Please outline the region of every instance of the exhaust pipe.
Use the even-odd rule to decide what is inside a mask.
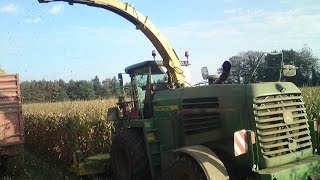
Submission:
[[[222,74],[220,76],[216,82],[215,80],[215,84],[220,84],[226,80],[227,80],[230,75],[231,65],[232,64],[228,61],[225,61],[222,66],[223,70]]]

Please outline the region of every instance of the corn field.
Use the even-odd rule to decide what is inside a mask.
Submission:
[[[109,100],[81,101],[71,102],[51,103],[31,104],[23,105],[23,114],[25,123],[26,145],[31,147],[34,151],[43,153],[58,161],[69,164],[72,160],[72,155],[75,150],[81,150],[86,155],[109,152],[112,134],[114,131],[113,124],[106,119],[107,109],[115,105],[117,100],[111,99]]]
[[[23,109],[25,122],[26,144],[33,148],[37,151],[46,153],[56,160],[69,164],[72,159],[72,155],[75,150],[81,150],[86,155],[109,152],[110,148],[111,138],[114,131],[113,124],[106,119],[106,114],[109,107],[115,106],[116,102],[116,99],[111,99],[107,100],[83,101],[70,102],[32,104],[23,105]],[[305,101],[309,119],[319,117],[320,107],[320,87],[306,87],[301,89]]]
[[[320,87],[303,87],[305,88],[301,88],[302,93],[304,97],[304,100],[306,104],[307,114],[308,112],[308,117],[309,119],[320,118]]]

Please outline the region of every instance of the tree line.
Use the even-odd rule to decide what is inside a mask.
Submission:
[[[257,51],[250,51],[238,53],[237,55],[230,58],[229,60],[232,64],[232,68],[231,75],[229,79],[229,83],[237,83],[239,84],[248,82],[252,83],[261,82],[268,82],[281,80],[282,81],[288,81],[292,82],[299,87],[306,86],[320,86],[319,58],[313,55],[312,49],[306,46],[301,49],[297,51],[291,49],[289,50],[283,50],[279,52],[275,51],[271,53],[267,54]],[[281,69],[279,68],[283,65],[294,65],[297,69],[296,75],[292,77],[288,77],[280,76]],[[259,68],[255,69],[259,63]],[[283,63],[281,66],[282,59],[283,57]],[[221,72],[221,69],[217,70]]]
[[[313,55],[312,49],[306,46],[301,49],[296,51],[292,49],[288,50],[281,50],[282,54],[278,52],[274,51],[273,54],[265,54],[259,51],[251,51],[241,52],[229,59],[232,65],[231,75],[227,83],[237,83],[239,84],[249,82],[251,83],[262,82],[278,81],[280,76],[282,57],[283,59],[283,64],[290,65],[295,65],[297,68],[297,74],[293,77],[287,77],[281,76],[280,81],[290,81],[300,87],[305,86],[320,86],[319,58]],[[24,103],[43,102],[74,101],[72,100],[89,100],[116,97],[119,95],[120,89],[119,83],[116,77],[111,78],[107,78],[102,81],[100,81],[98,76],[95,76],[91,81],[82,80],[65,82],[64,80],[46,81],[48,80],[32,81],[26,81],[21,83],[21,87],[22,99]],[[259,68],[255,69],[259,63]],[[125,93],[129,96],[129,91]],[[218,71],[222,71],[221,67]]]
[[[120,87],[119,83],[116,77],[111,78],[107,78],[101,82],[98,76],[95,76],[91,81],[81,80],[76,81],[72,80],[65,82],[64,80],[46,81],[48,80],[32,81],[25,81],[20,84],[23,103],[46,102],[71,101],[76,100],[89,100],[107,98],[115,97],[119,95]]]

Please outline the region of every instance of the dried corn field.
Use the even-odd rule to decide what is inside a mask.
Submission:
[[[304,100],[306,104],[307,114],[308,112],[308,117],[309,119],[320,118],[320,87],[303,87],[305,88],[301,88],[302,93],[304,97]]]
[[[32,148],[35,152],[41,152],[62,163],[70,164],[72,159],[72,155],[75,150],[81,150],[86,155],[90,155],[100,153],[109,152],[112,134],[114,130],[112,123],[106,120],[107,109],[115,105],[117,100],[113,99],[110,99],[108,100],[82,101],[69,102],[51,103],[31,104],[23,105],[23,112],[25,123],[26,145]]]

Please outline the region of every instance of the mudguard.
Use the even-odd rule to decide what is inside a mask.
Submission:
[[[196,160],[201,167],[205,174],[206,174],[207,180],[217,180],[215,179],[223,180],[230,179],[226,169],[223,163],[216,154],[206,147],[201,145],[197,145],[195,146],[191,146],[180,148],[174,151],[176,153],[183,153],[187,154]]]

